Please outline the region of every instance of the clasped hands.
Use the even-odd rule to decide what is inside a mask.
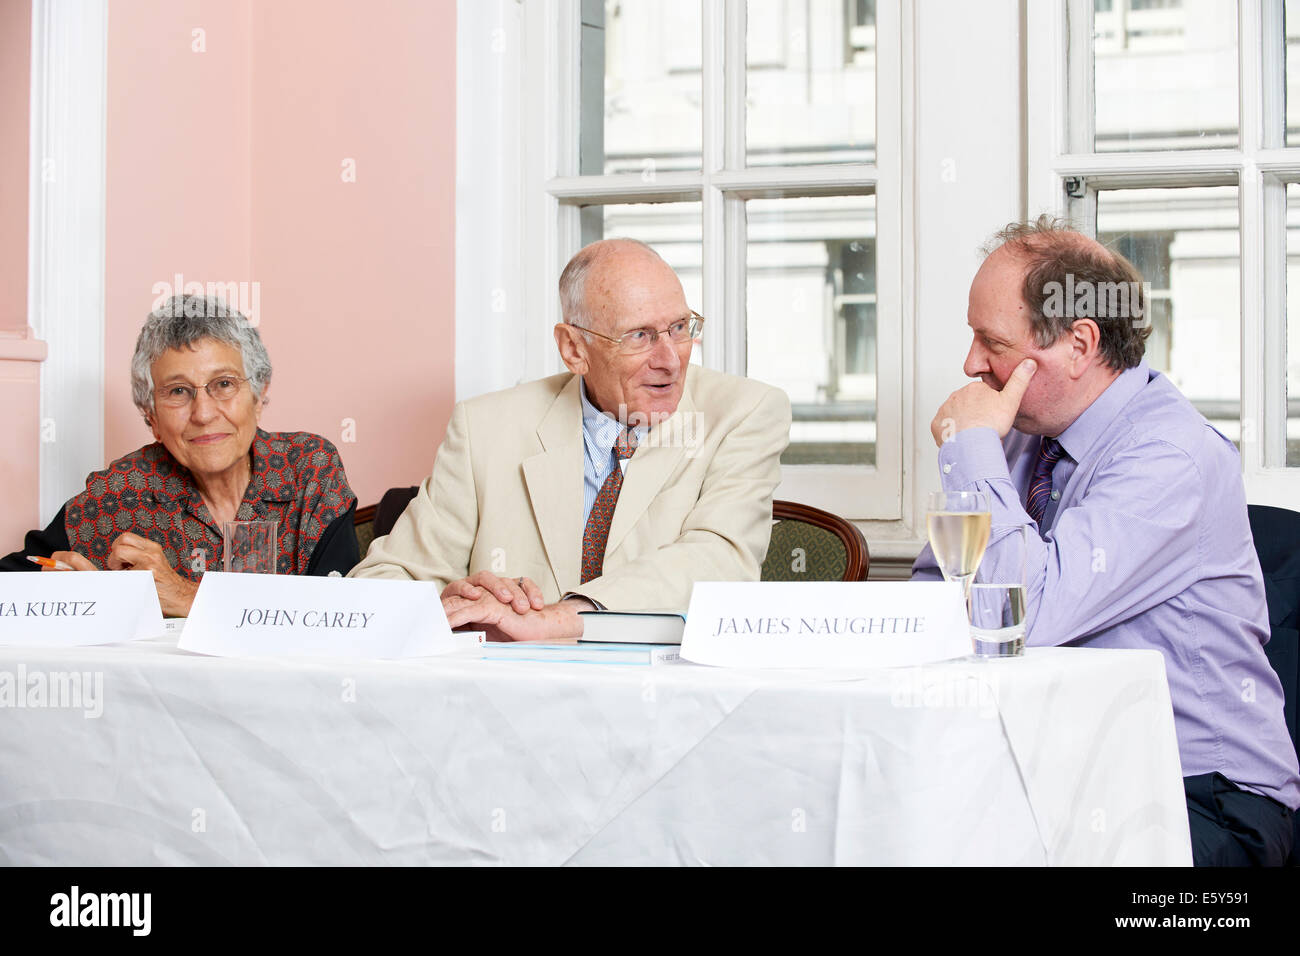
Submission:
[[[994,429],[1001,438],[1005,437],[1014,424],[1023,397],[1037,369],[1037,363],[1032,359],[1025,359],[1014,370],[1000,391],[981,381],[972,382],[952,393],[939,409],[931,424],[932,435],[939,446],[958,432],[971,428],[986,427]]]
[[[105,561],[108,570],[147,570],[152,572],[162,612],[167,617],[187,617],[199,586],[183,578],[171,567],[159,543],[128,532],[116,538]],[[83,555],[74,551],[57,551],[50,556],[55,560],[60,561],[79,571],[100,570]]]
[[[539,641],[575,638],[581,635],[583,626],[577,612],[594,607],[590,602],[581,598],[572,598],[547,606],[539,587],[530,578],[504,578],[487,571],[481,571],[451,583],[441,592],[443,607],[451,628],[474,625],[485,631],[489,641]]]

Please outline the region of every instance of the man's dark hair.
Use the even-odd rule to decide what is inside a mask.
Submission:
[[[1083,318],[1091,318],[1099,326],[1099,349],[1105,365],[1117,371],[1139,365],[1151,327],[1146,290],[1140,273],[1125,257],[1074,230],[1068,222],[1045,214],[1032,221],[1012,223],[997,233],[984,250],[987,255],[1003,247],[1025,264],[1022,297],[1030,313],[1031,330],[1039,348],[1048,348]]]

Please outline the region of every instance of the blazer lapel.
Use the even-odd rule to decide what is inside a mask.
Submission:
[[[606,556],[612,554],[646,511],[681,461],[685,453],[683,417],[694,413],[694,405],[690,395],[689,381],[675,413],[649,433],[643,447],[639,447],[628,461],[624,479],[612,519],[605,551]]]
[[[526,483],[534,514],[557,585],[561,592],[578,584],[583,531],[582,516],[584,451],[578,377],[574,376],[561,391],[539,425],[537,434],[544,451],[523,461],[523,467]]]

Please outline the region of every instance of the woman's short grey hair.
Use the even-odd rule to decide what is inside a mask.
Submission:
[[[149,314],[140,332],[131,364],[132,399],[149,423],[155,410],[154,385],[151,372],[153,363],[168,350],[190,347],[205,339],[211,339],[238,349],[242,357],[243,373],[255,397],[261,402],[271,378],[272,366],[259,334],[246,317],[219,297],[186,294],[172,296]]]

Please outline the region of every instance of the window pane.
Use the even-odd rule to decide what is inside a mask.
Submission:
[[[1237,186],[1118,190],[1099,190],[1097,204],[1097,238],[1131,259],[1148,284],[1153,331],[1147,342],[1147,361],[1152,368],[1165,373],[1211,423],[1236,444],[1240,439],[1240,246]]]
[[[592,205],[581,207],[581,246],[605,238],[631,238],[640,240],[652,246],[676,272],[682,284],[688,305],[698,311],[702,301],[701,274],[702,252],[702,203],[693,202]],[[699,361],[699,346],[693,353],[693,361]]]
[[[1098,152],[1135,150],[1232,148],[1238,144],[1237,3],[1229,0],[1096,0],[1094,30],[1095,148]]]
[[[1285,29],[1286,109],[1286,127],[1285,146],[1300,146],[1300,0],[1286,0],[1284,11]]]
[[[1286,336],[1286,371],[1287,413],[1285,465],[1289,467],[1300,467],[1300,184],[1287,184],[1287,232],[1286,253],[1287,257]]]
[[[701,0],[584,0],[581,6],[581,120],[579,173],[586,175],[635,171],[646,177],[663,170],[699,170],[701,166]]]
[[[748,0],[746,48],[746,114],[747,164],[752,166],[874,162],[875,156],[875,78],[876,44],[875,0],[809,0],[793,3],[782,0]]]
[[[747,204],[747,374],[788,391],[793,407],[791,443],[782,460],[786,464],[875,464],[876,429],[877,323],[875,253],[875,196],[749,200]]]

